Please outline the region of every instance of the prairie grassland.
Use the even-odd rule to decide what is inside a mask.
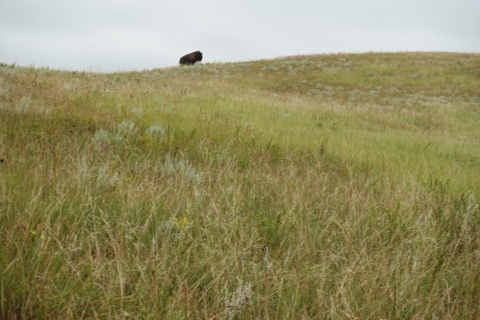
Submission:
[[[478,319],[480,315],[480,55],[436,53],[370,53],[304,56],[240,63],[226,63],[109,74],[0,66],[0,319],[82,318],[191,319]]]

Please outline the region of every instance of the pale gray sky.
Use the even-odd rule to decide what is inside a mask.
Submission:
[[[181,56],[196,50],[203,51],[204,62],[222,62],[254,60],[292,55],[346,52],[351,53],[374,51],[378,52],[419,51],[480,52],[480,0],[474,0],[279,0],[244,0],[240,1],[214,0],[191,1],[133,0],[0,0],[0,62],[25,66],[46,66],[57,69],[107,71],[141,70],[177,65]]]

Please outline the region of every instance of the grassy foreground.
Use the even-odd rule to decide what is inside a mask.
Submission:
[[[382,319],[479,319],[480,309],[480,55],[436,53],[373,53],[306,56],[241,63],[207,64],[197,66],[110,74],[61,71],[0,65],[0,318],[5,319]]]

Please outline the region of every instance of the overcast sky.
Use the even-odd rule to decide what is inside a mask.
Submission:
[[[240,1],[214,0],[191,1],[185,0],[0,0],[0,62],[25,66],[46,66],[57,69],[100,71],[104,72],[149,69],[177,65],[181,56],[196,50],[203,51],[203,62],[225,62],[254,60],[301,54],[378,52],[419,51],[480,52],[480,0],[275,0],[244,0]]]

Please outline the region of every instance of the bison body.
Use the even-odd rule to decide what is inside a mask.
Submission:
[[[203,57],[202,53],[199,51],[195,51],[180,58],[179,64],[190,65],[192,65],[199,61],[202,61]]]

